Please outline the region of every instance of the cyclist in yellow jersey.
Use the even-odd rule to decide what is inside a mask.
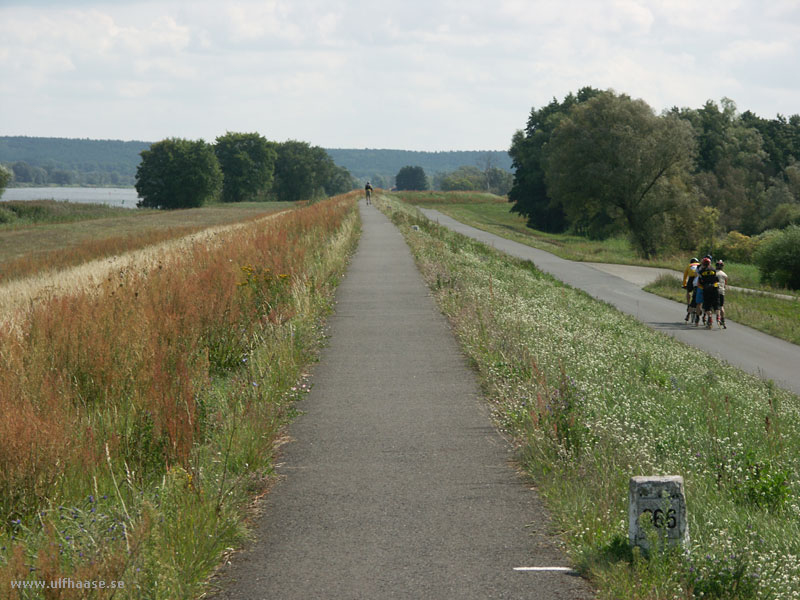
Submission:
[[[695,322],[695,316],[697,315],[694,285],[694,279],[696,275],[697,267],[700,265],[700,261],[696,258],[692,258],[689,264],[684,271],[683,278],[683,287],[686,291],[687,314],[686,312],[685,322],[689,322],[690,318]]]

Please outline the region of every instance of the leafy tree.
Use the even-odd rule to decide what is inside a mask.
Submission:
[[[716,234],[719,228],[719,221],[720,211],[714,207],[704,206],[697,214],[696,218],[699,224],[704,237],[702,242],[706,247],[704,253],[713,254],[716,249],[715,242],[716,238]]]
[[[137,205],[141,207],[173,209],[178,208],[196,207],[217,199],[222,186],[222,173],[213,148],[203,140],[190,140],[175,138],[170,138],[152,144],[149,149],[141,152],[141,162],[137,170],[135,187],[141,199]]]
[[[781,189],[769,189],[781,183],[781,178],[771,175],[777,168],[764,148],[764,139],[759,128],[760,121],[752,115],[746,117],[737,113],[736,104],[728,98],[722,98],[721,107],[710,100],[699,110],[682,110],[681,116],[691,122],[697,135],[699,149],[695,180],[700,202],[720,209],[720,225],[727,230],[739,230],[751,235],[762,230],[765,221],[778,204],[782,203]],[[765,132],[769,129],[762,127]]]
[[[452,172],[434,175],[434,188],[446,191],[480,191],[484,190],[499,195],[507,194],[513,182],[513,175],[509,172],[499,168],[491,166],[485,171],[478,167],[472,166],[462,166]]]
[[[378,188],[387,189],[391,187],[390,183],[390,179],[383,175],[379,174],[375,174],[370,178],[366,178],[363,182],[369,181],[374,188]],[[358,187],[363,187],[362,185]]]
[[[4,166],[0,164],[0,197],[2,197],[6,187],[13,178],[13,172]]]
[[[326,173],[326,178],[323,184],[326,195],[331,196],[347,192],[356,188],[360,187],[347,169],[333,164],[332,160],[328,157],[325,161],[330,163],[331,167]]]
[[[227,202],[239,202],[252,198],[269,189],[272,183],[277,153],[268,140],[257,133],[237,133],[229,132],[217,138],[214,150],[223,174],[222,201]]]
[[[428,184],[427,177],[423,168],[419,166],[405,166],[400,169],[395,178],[396,186],[398,190],[404,190],[419,191],[428,189]]]
[[[49,174],[49,181],[58,185],[69,185],[73,183],[76,178],[76,174],[74,171],[70,171],[62,169],[53,169]]]
[[[690,124],[672,116],[657,117],[646,102],[608,91],[573,106],[554,131],[546,148],[545,175],[548,192],[563,205],[568,218],[577,220],[584,215],[600,218],[610,217],[625,226],[636,248],[645,257],[653,256],[662,242],[670,213],[677,210],[688,195],[687,180],[695,150],[695,141]]]
[[[275,179],[273,187],[273,191],[279,201],[296,201],[314,198],[315,189],[314,158],[309,143],[292,140],[277,145],[277,159],[275,165]]]
[[[289,201],[308,200],[321,196],[338,194],[356,188],[356,184],[347,170],[335,164],[324,148],[312,146],[305,142],[291,140],[277,145],[277,159],[275,165],[275,179],[272,192],[279,201]]]
[[[486,172],[487,184],[487,188],[492,193],[501,196],[507,195],[512,187],[513,183],[513,174],[505,170],[496,167],[492,167]]]
[[[527,218],[529,227],[550,232],[561,232],[566,230],[568,223],[563,207],[548,194],[545,178],[545,171],[543,150],[553,132],[572,106],[587,101],[601,92],[590,87],[584,87],[575,95],[570,93],[561,103],[554,99],[547,105],[539,109],[532,108],[525,131],[518,131],[513,135],[510,153],[515,171],[513,184],[508,192],[509,200],[515,203],[511,210]]]
[[[337,166],[326,150],[318,146],[312,146],[311,150],[314,168],[314,179],[315,193],[318,195],[330,196],[349,191],[358,187],[347,169]]]
[[[754,257],[760,272],[762,280],[780,286],[784,286],[795,289],[800,289],[800,225],[791,225],[785,229],[768,236],[760,243]]]
[[[40,167],[35,167],[24,161],[18,161],[11,164],[11,168],[14,174],[14,180],[21,183],[35,183],[42,184],[47,183],[47,174],[45,170]]]
[[[439,186],[442,191],[474,191],[486,189],[486,176],[478,167],[468,166],[461,166],[455,171],[444,175],[439,178]]]

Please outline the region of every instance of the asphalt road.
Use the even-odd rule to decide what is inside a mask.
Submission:
[[[687,326],[684,322],[686,306],[643,291],[640,286],[589,264],[569,261],[548,253],[463,224],[435,210],[421,209],[427,217],[455,231],[481,241],[513,256],[532,261],[539,269],[552,275],[564,282],[614,306],[620,310],[637,318],[651,327],[698,348],[745,371],[773,381],[777,385],[800,394],[800,347],[726,319],[728,328],[724,330],[714,329],[709,331]]]
[[[299,407],[305,413],[289,427],[293,442],[286,446],[279,472],[286,476],[267,496],[253,546],[235,555],[218,582],[223,590],[216,598],[233,599],[401,598],[418,599],[477,599],[524,598],[577,600],[595,597],[589,585],[569,568],[533,486],[515,471],[507,443],[494,431],[471,369],[467,365],[446,322],[433,301],[399,232],[376,208],[362,206],[363,232],[359,247],[338,290],[336,313],[330,320],[330,340],[314,370],[312,391]],[[546,569],[517,571],[519,567]]]

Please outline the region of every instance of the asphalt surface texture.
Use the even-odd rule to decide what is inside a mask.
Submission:
[[[428,218],[453,230],[478,240],[510,255],[533,262],[540,270],[550,274],[562,281],[616,307],[620,310],[637,318],[649,326],[756,376],[773,381],[777,385],[800,395],[800,347],[726,319],[727,329],[704,330],[703,326],[696,328],[684,323],[686,308],[684,304],[677,303],[643,291],[639,285],[607,271],[608,267],[594,267],[587,263],[569,261],[548,253],[466,225],[433,209],[420,209]]]
[[[591,587],[569,565],[531,481],[516,471],[510,445],[495,431],[472,370],[468,366],[447,323],[429,293],[400,233],[376,207],[361,205],[363,231],[359,247],[339,288],[335,313],[329,320],[329,342],[312,374],[313,389],[298,406],[303,413],[288,429],[293,441],[285,445],[278,470],[282,478],[265,498],[253,545],[234,555],[215,583],[221,587],[217,599],[504,599],[581,600],[595,597]]]

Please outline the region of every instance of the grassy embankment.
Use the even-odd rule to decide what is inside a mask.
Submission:
[[[635,600],[709,598],[783,600],[800,595],[800,472],[795,453],[800,444],[800,399],[650,329],[633,319],[539,272],[531,264],[516,260],[419,217],[414,208],[382,197],[377,202],[403,231],[421,270],[475,367],[498,424],[518,444],[519,458],[549,506],[576,567],[599,587],[599,598]],[[631,475],[679,474],[685,477],[691,536],[690,553],[660,552],[645,558],[627,544],[627,489]]]
[[[95,598],[192,598],[204,590],[204,582],[227,549],[241,543],[246,533],[243,524],[244,507],[269,482],[276,439],[293,412],[293,401],[308,389],[302,378],[322,339],[321,320],[329,309],[332,290],[358,237],[357,193],[321,202],[217,237],[214,244],[198,244],[177,256],[164,256],[163,269],[111,278],[99,290],[53,298],[31,307],[17,331],[0,333],[0,598],[51,598],[40,591],[12,589],[12,582],[58,580],[124,582],[123,590],[96,591]],[[86,589],[61,590],[61,598],[86,598]]]
[[[134,210],[98,205],[48,201],[28,201],[24,202],[0,202],[0,211],[14,212],[15,220],[0,225],[0,283],[48,270],[60,269],[85,263],[90,260],[116,255],[194,233],[212,227],[259,218],[267,214],[295,207],[290,203],[248,203],[220,204],[199,208],[174,211]]]
[[[557,255],[570,260],[669,268],[682,272],[686,262],[686,256],[666,256],[648,260],[637,257],[626,238],[614,238],[602,241],[594,241],[581,237],[562,234],[548,234],[527,228],[525,219],[510,211],[511,205],[497,197],[487,202],[485,195],[461,196],[423,192],[398,195],[406,202],[435,209],[469,225]],[[759,294],[750,294],[729,290],[726,296],[726,318],[730,321],[746,325],[795,344],[800,344],[800,292],[774,289],[760,285],[757,267],[753,265],[727,263],[725,269],[733,286],[797,296],[797,300],[774,298]],[[656,283],[646,287],[647,291],[684,303],[685,295],[677,278],[666,277]]]

